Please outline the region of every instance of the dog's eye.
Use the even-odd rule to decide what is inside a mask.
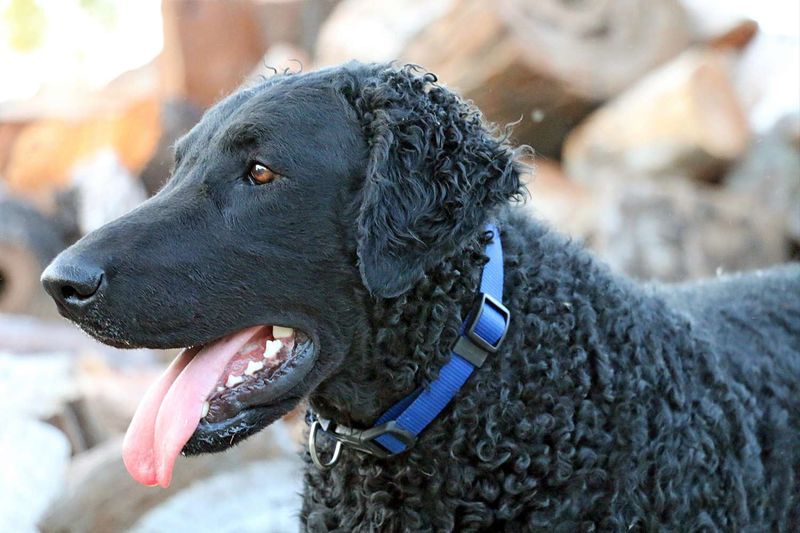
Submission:
[[[254,163],[251,167],[248,174],[249,179],[255,184],[266,184],[280,178],[281,176],[262,164],[258,163]]]

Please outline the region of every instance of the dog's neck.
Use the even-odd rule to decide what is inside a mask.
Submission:
[[[389,407],[438,375],[439,370],[449,358],[463,318],[473,302],[480,282],[481,269],[487,260],[483,252],[486,241],[482,231],[477,231],[465,247],[436,266],[408,292],[396,298],[370,300],[372,328],[360,348],[355,346],[336,377],[319,388],[311,398],[312,407],[321,415],[342,424],[368,428]]]
[[[391,406],[434,378],[449,358],[463,318],[473,304],[482,268],[486,261],[481,231],[477,231],[466,246],[440,263],[408,292],[396,298],[372,300],[371,329],[361,348],[352,350],[338,374],[319,388],[311,397],[311,405],[318,414],[345,426],[367,428]],[[620,317],[601,307],[595,307],[592,302],[613,302],[634,309],[651,299],[628,280],[616,276],[584,250],[546,228],[543,224],[513,216],[500,223],[507,251],[506,263],[524,264],[523,256],[536,256],[536,272],[524,272],[524,281],[511,276],[506,279],[505,294],[513,300],[518,298],[525,303],[526,309],[511,309],[519,320],[512,319],[512,327],[521,327],[520,314],[532,314],[546,328],[565,328],[563,345],[544,346],[543,350],[557,358],[572,348],[568,330],[580,316],[592,316],[591,323],[581,324],[581,331],[592,331],[592,343],[616,336],[619,328],[632,326],[636,321],[635,316],[627,316],[631,324],[623,325]],[[513,350],[496,355],[509,360],[522,356]],[[576,295],[585,308],[578,314],[571,301]],[[531,305],[542,306],[542,310],[527,308]],[[489,371],[495,364],[487,364],[484,371]],[[530,330],[532,340],[537,331]],[[523,233],[517,231],[523,227],[528,229]],[[530,292],[537,293],[532,301]]]

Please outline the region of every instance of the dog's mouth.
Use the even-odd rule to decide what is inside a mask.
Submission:
[[[126,435],[123,447],[123,460],[130,473],[139,483],[168,487],[178,454],[218,451],[231,446],[237,441],[259,430],[287,412],[303,395],[296,391],[313,366],[315,355],[314,345],[306,333],[288,327],[265,325],[252,327],[226,336],[207,344],[184,349],[163,374],[150,388],[139,405]]]

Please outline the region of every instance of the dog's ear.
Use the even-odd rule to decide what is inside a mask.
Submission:
[[[436,83],[435,75],[419,72],[416,67],[408,66],[401,69],[383,68],[364,79],[349,97],[361,121],[370,149],[357,224],[359,268],[364,284],[372,294],[384,297],[396,296],[408,290],[426,271],[462,246],[466,239],[480,230],[495,206],[506,202],[520,191],[519,173],[514,163],[515,155],[502,136],[495,136],[487,127],[476,108]]]

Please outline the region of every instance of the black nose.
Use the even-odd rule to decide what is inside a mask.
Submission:
[[[65,264],[57,258],[54,262],[49,265],[42,274],[41,281],[46,291],[56,302],[59,306],[65,308],[75,314],[81,313],[89,304],[95,300],[102,290],[104,275],[102,268],[89,264]]]

